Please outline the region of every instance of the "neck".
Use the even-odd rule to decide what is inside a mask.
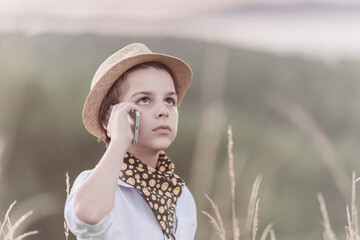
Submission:
[[[147,150],[143,148],[141,150],[134,147],[130,147],[129,150],[129,152],[136,156],[139,159],[145,164],[153,168],[156,168],[156,166],[159,156],[160,150]]]

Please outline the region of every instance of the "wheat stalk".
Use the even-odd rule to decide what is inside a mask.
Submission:
[[[230,124],[228,127],[228,146],[229,166],[229,172],[231,188],[232,209],[232,214],[233,230],[233,234],[234,240],[239,240],[240,238],[240,230],[238,226],[238,221],[236,217],[235,204],[235,181],[234,164],[233,147],[232,130]]]
[[[258,228],[258,217],[259,203],[259,199],[258,197],[256,202],[255,209],[253,223],[253,238],[251,239],[256,240],[256,235]]]
[[[332,229],[330,223],[327,211],[325,202],[323,197],[319,192],[318,194],[318,200],[320,204],[320,207],[324,222],[324,227],[325,229],[323,234],[323,238],[327,240],[337,240],[337,238]]]
[[[273,224],[271,223],[269,223],[265,228],[261,237],[260,236],[260,240],[266,240],[267,237],[270,232],[271,229],[272,231],[272,228]]]
[[[270,234],[270,239],[272,240],[276,240],[275,233],[273,229],[271,229]]]
[[[346,210],[347,216],[348,226],[345,227],[345,229],[347,233],[347,240],[354,240],[354,237],[352,227],[351,219],[349,211],[349,207],[347,205]]]
[[[259,203],[258,192],[262,177],[258,175],[255,180],[253,185],[248,208],[245,230],[245,236],[247,240],[250,240],[250,233],[252,228],[252,240],[256,240],[256,236],[258,229],[259,217],[258,219],[259,207]],[[238,221],[235,214],[235,179],[233,150],[233,145],[231,125],[228,128],[228,144],[229,166],[229,171],[231,188],[232,206],[233,240],[240,240],[240,229],[238,226]],[[210,222],[214,228],[216,233],[220,238],[221,240],[225,240],[225,232],[222,219],[217,206],[215,204],[208,196],[205,192],[206,196],[210,202],[212,207],[215,212],[216,218],[209,214],[208,212],[202,211],[202,213],[208,217]],[[260,240],[266,240],[266,237],[270,234],[270,240],[276,240],[275,234],[272,228],[272,224],[268,224],[263,233]]]
[[[275,110],[286,117],[292,122],[301,130],[307,135],[315,149],[319,154],[325,165],[329,170],[331,174],[338,189],[344,198],[346,200],[351,190],[349,186],[350,179],[345,170],[343,163],[339,157],[333,144],[328,136],[322,130],[315,120],[306,112],[304,108],[288,99],[280,95],[273,95],[269,100],[270,106]]]
[[[359,235],[358,224],[358,216],[356,202],[356,189],[355,185],[357,181],[355,172],[353,172],[352,177],[352,183],[351,202],[351,214],[347,205],[346,209],[348,226],[345,226],[346,236],[347,236],[347,240],[358,240],[360,239]]]
[[[20,217],[15,223],[12,227],[10,223],[8,220],[9,225],[9,229],[7,235],[10,236],[10,239],[13,239],[13,236],[15,231],[25,219],[27,219],[32,213],[33,215],[33,211],[30,211]]]
[[[17,237],[15,240],[21,240],[28,236],[34,235],[38,233],[38,231],[31,231],[26,233],[25,233]]]
[[[249,202],[248,211],[246,222],[245,232],[247,240],[248,239],[250,239],[250,234],[253,223],[254,216],[256,209],[255,210],[257,200],[258,192],[262,176],[257,176],[253,185],[253,186]]]
[[[358,232],[358,218],[356,202],[356,189],[355,185],[356,181],[356,176],[355,172],[353,172],[352,177],[352,191],[351,206],[352,220],[352,224],[354,228],[353,230],[354,234],[354,239],[359,239]]]
[[[66,196],[68,197],[70,193],[70,184],[69,175],[67,171],[66,174]],[[68,240],[69,233],[69,229],[67,225],[66,221],[64,221],[65,239]]]
[[[216,233],[217,233],[221,240],[225,240],[225,231],[222,219],[219,211],[218,208],[213,201],[209,198],[207,194],[205,192],[205,195],[210,202],[215,212],[216,218],[216,219],[210,215],[210,214],[205,211],[202,211],[202,213],[209,217],[210,220],[209,220],[215,229]]]
[[[15,231],[21,224],[25,220],[34,212],[30,211],[23,215],[16,221],[14,225],[11,222],[9,215],[11,211],[16,203],[16,201],[14,201],[9,207],[5,215],[4,220],[0,227],[0,237],[4,237],[1,239],[6,240],[13,240],[14,238],[14,233]],[[38,233],[38,231],[30,231],[32,232],[27,232],[14,239],[16,240],[20,240],[28,236],[33,235]],[[7,228],[7,232],[4,230],[5,226],[5,224]]]
[[[9,220],[9,214],[13,207],[16,203],[16,201],[14,201],[9,207],[5,215],[3,223],[1,224],[0,231],[0,237],[1,235],[2,234],[4,230],[3,230],[5,225]]]

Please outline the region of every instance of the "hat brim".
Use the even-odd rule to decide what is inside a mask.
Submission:
[[[158,62],[168,67],[172,74],[177,95],[178,101],[178,107],[190,85],[192,78],[192,72],[190,67],[182,60],[168,55],[155,53],[150,53],[148,54],[143,54],[127,58],[116,63],[106,71],[95,85],[94,85],[86,99],[82,116],[85,127],[90,133],[99,138],[102,136],[102,127],[100,124],[100,108],[104,99],[112,85],[116,82],[117,79],[129,69],[142,63],[149,62]]]

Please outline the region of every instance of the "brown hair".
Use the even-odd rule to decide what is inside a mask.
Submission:
[[[109,110],[110,106],[118,103],[121,96],[128,90],[128,86],[126,82],[127,77],[130,73],[140,69],[154,68],[159,70],[163,70],[169,73],[173,79],[173,74],[168,68],[168,67],[161,63],[157,62],[146,62],[135,66],[129,69],[123,74],[119,77],[110,89],[104,99],[100,108],[99,120],[102,128],[102,133],[101,138],[98,139],[98,142],[103,141],[108,148],[111,138],[107,137],[107,132],[104,126],[107,126],[109,117]]]

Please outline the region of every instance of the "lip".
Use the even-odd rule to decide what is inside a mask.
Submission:
[[[171,130],[169,126],[167,125],[161,125],[152,130],[154,131],[164,133],[170,132]]]

